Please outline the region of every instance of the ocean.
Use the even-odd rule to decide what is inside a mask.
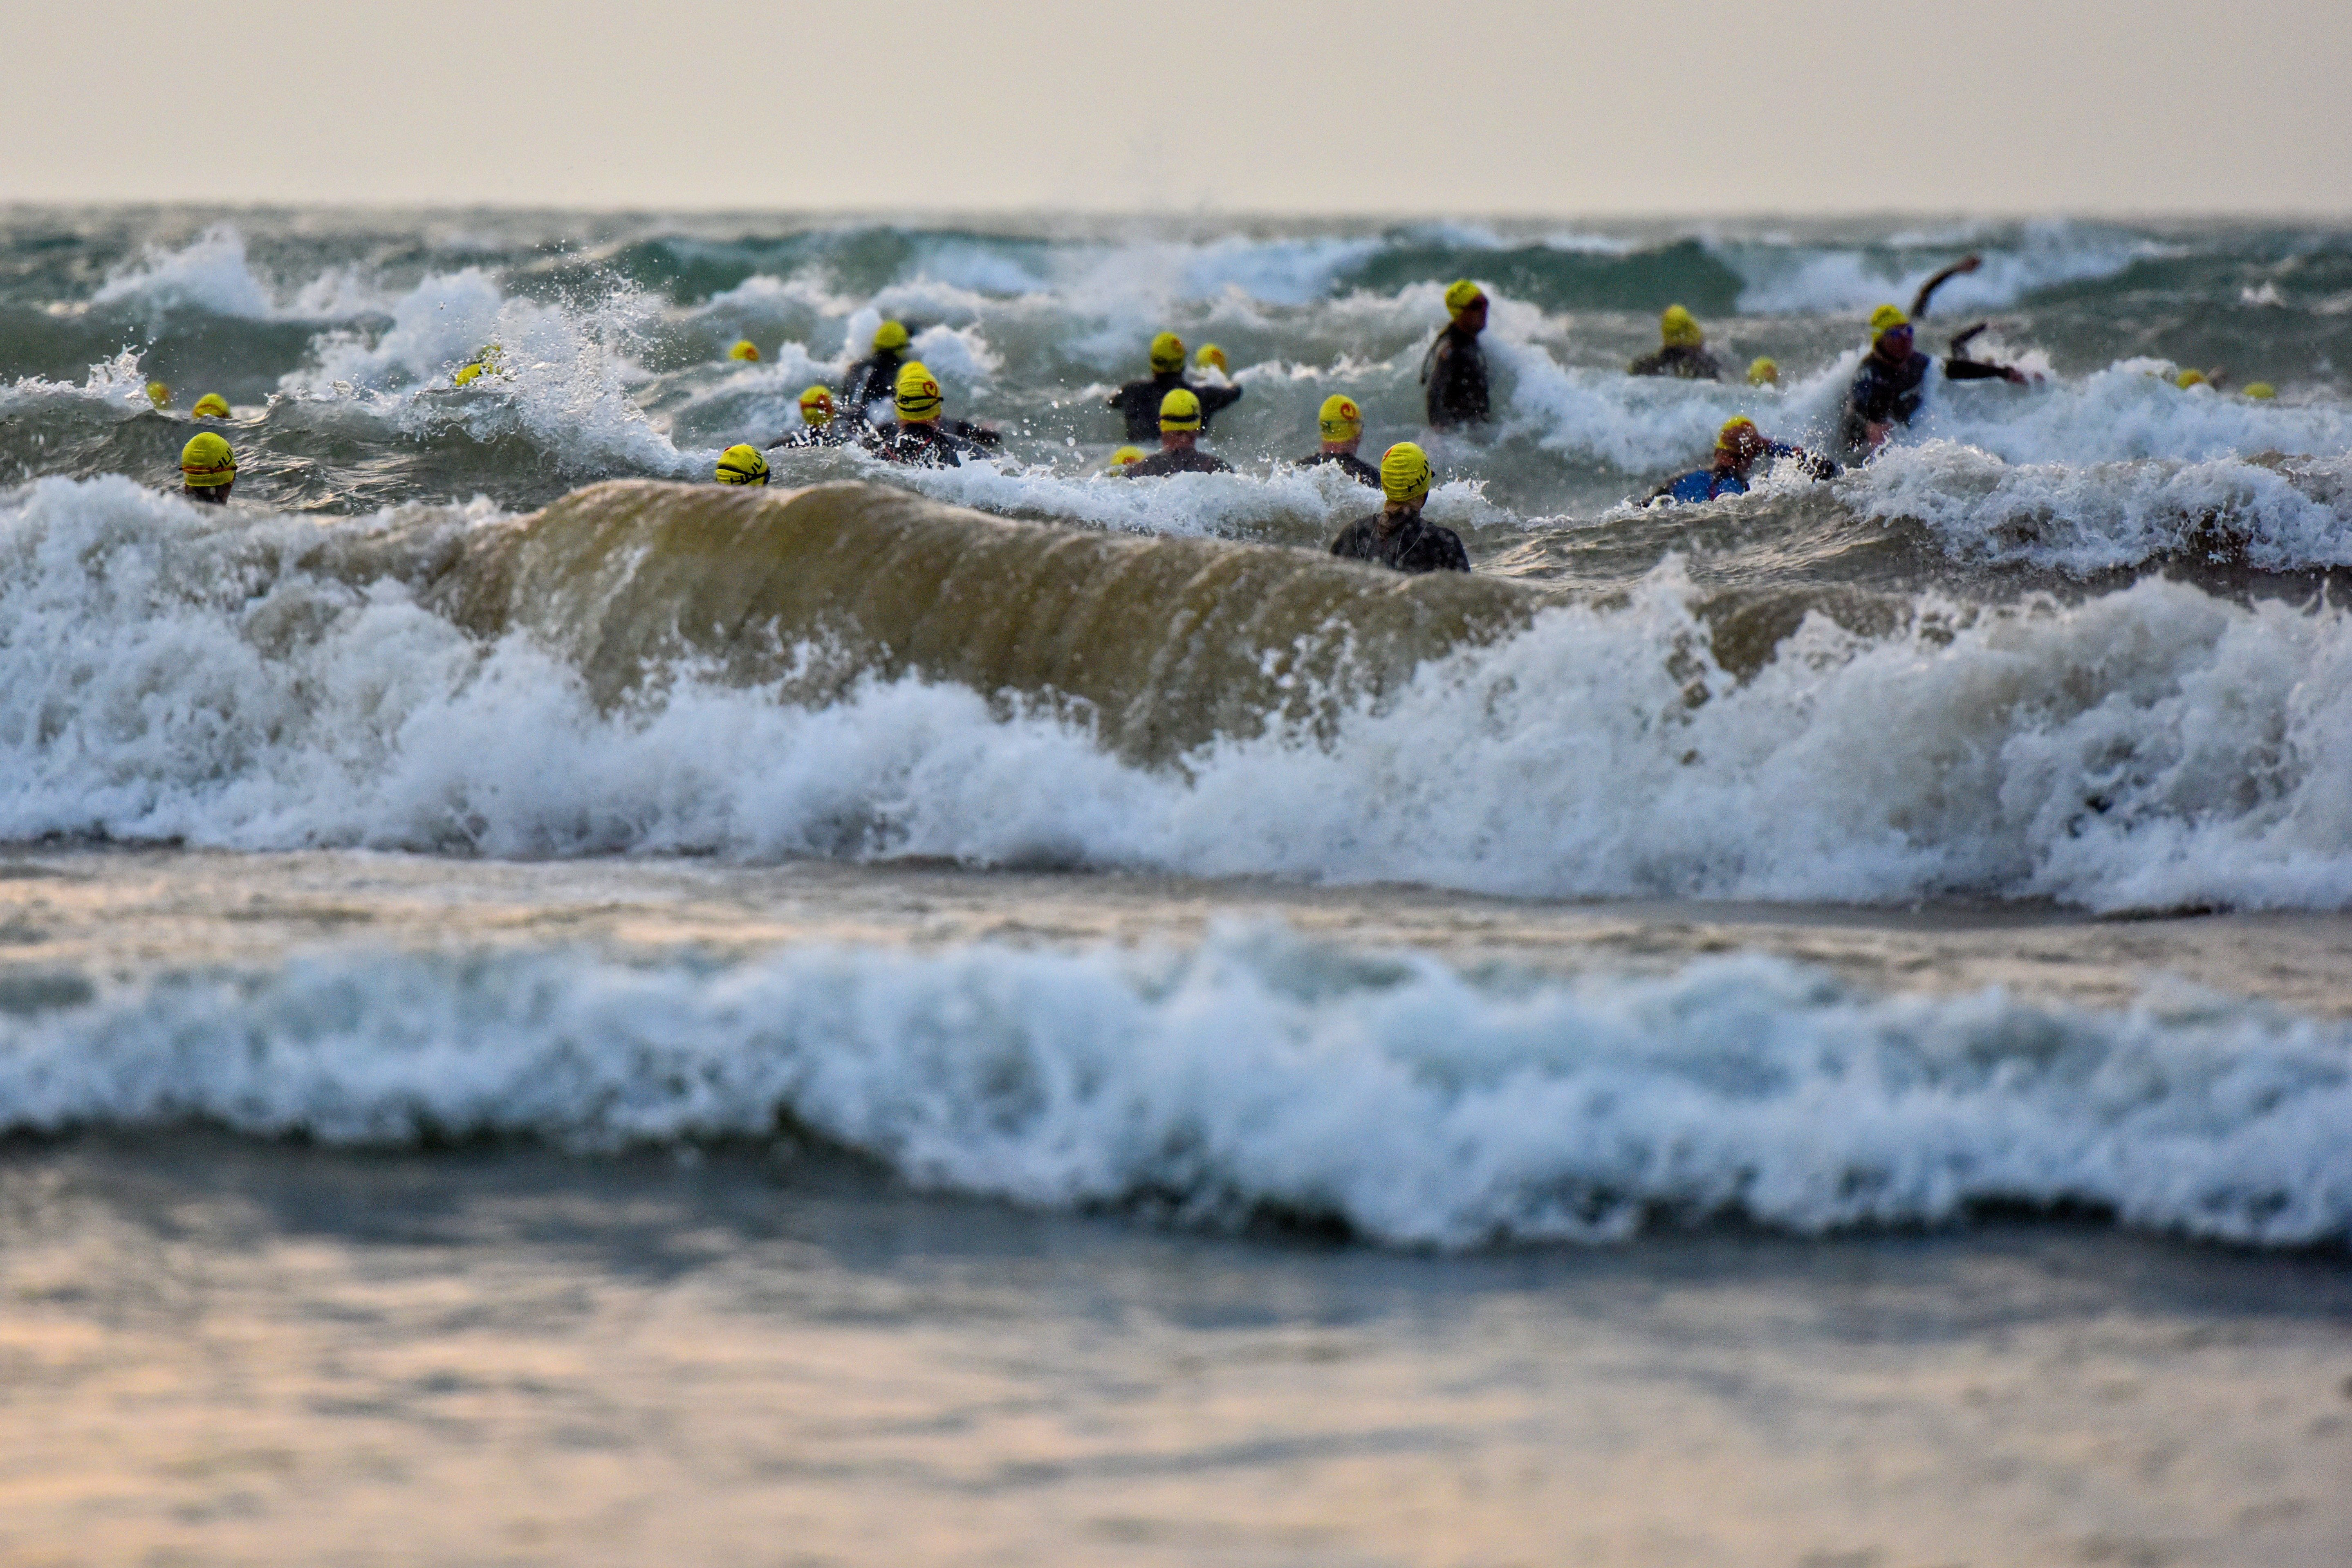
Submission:
[[[0,209],[0,1560],[29,1563],[846,1563],[2343,1564],[2352,1532],[2352,228],[2212,222],[1509,224]],[[1736,499],[1643,509],[1738,413],[1776,440],[1828,445],[1871,311],[1968,251],[1920,331],[1930,353],[1963,326],[2030,383],[1946,383],[1884,454],[1820,482],[1786,465]],[[778,448],[766,491],[710,483],[720,448],[779,439],[887,319],[906,321],[953,415],[1004,433],[988,461],[919,471],[840,448]],[[1323,544],[1378,498],[1304,458],[1331,392],[1362,405],[1368,450],[1421,438],[1475,571],[1412,580],[1328,559]],[[1236,471],[1134,481],[1104,471],[1123,434],[1104,405],[1161,329],[1223,347],[1242,395],[1203,441]],[[1417,367],[1460,276],[1487,288],[1496,420],[1471,434],[1423,430]],[[1733,373],[1720,384],[1626,376],[1679,301]],[[177,496],[177,452],[195,427],[226,435],[241,467],[226,509]],[[459,389],[451,373],[493,342],[503,368]]]

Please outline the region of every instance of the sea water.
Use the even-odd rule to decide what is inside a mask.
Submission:
[[[16,210],[0,232],[0,1550],[25,1562],[850,1562],[2341,1563],[2352,1437],[2352,626],[2338,605],[2352,552],[2352,235],[2323,227],[963,223]],[[1868,314],[1963,249],[1986,259],[1939,294],[1922,346],[1972,321],[2032,384],[1952,384],[1870,465],[1697,508],[1631,505],[1744,412],[1777,439],[1826,445]],[[709,486],[719,447],[778,438],[888,317],[907,321],[953,413],[1003,430],[987,462],[909,472],[843,450],[779,449],[771,493]],[[1421,436],[1475,573],[1407,583],[1319,554],[1376,497],[1303,458],[1331,391],[1366,408],[1368,449]],[[1243,397],[1207,438],[1234,474],[1109,478],[1110,395],[1161,328],[1224,346]],[[1427,438],[1415,373],[1454,276],[1493,294],[1494,428]],[[1693,309],[1727,364],[1773,355],[1780,388],[1628,379],[1669,302]],[[172,493],[195,395],[231,400],[236,499],[200,510]],[[492,341],[506,368],[457,391],[450,373]]]

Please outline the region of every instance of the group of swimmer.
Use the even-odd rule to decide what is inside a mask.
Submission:
[[[767,447],[854,447],[887,462],[948,468],[1003,442],[999,431],[946,416],[940,383],[910,352],[913,335],[905,322],[885,320],[838,389],[812,384],[797,400],[802,424]],[[1349,523],[1329,544],[1330,553],[1413,573],[1469,569],[1460,536],[1421,517],[1435,475],[1425,449],[1410,440],[1390,446],[1376,466],[1359,455],[1366,422],[1356,400],[1336,393],[1318,410],[1319,447],[1295,466],[1329,465],[1382,494],[1383,509]],[[1127,444],[1112,454],[1108,473],[1129,479],[1232,469],[1198,444],[1218,413],[1242,399],[1244,389],[1225,380],[1226,356],[1215,344],[1202,346],[1197,363],[1215,380],[1188,376],[1186,344],[1165,331],[1150,343],[1150,375],[1124,384],[1107,402],[1130,444],[1157,438],[1157,452]],[[1935,273],[1916,290],[1908,311],[1888,302],[1870,315],[1870,344],[1843,403],[1837,437],[1847,457],[1866,458],[1920,410],[1926,380],[1938,362],[1916,348],[1916,326],[1940,285],[1981,265],[1972,254]],[[1448,320],[1424,352],[1420,371],[1427,425],[1442,433],[1492,419],[1486,358],[1478,340],[1487,325],[1489,300],[1475,281],[1459,279],[1444,291]],[[1841,471],[1837,460],[1766,437],[1752,418],[1740,415],[1723,423],[1708,462],[1654,489],[1643,502],[1702,502],[1745,492],[1758,466],[1787,460],[1811,478],[1827,479]],[[1628,364],[1632,375],[1721,381],[1725,373],[1691,311],[1676,303],[1661,314],[1661,348]],[[184,493],[215,505],[227,500],[236,474],[234,454],[222,436],[200,432],[183,449]],[[1988,324],[1981,321],[1955,334],[1940,364],[1946,380],[2029,380],[2017,367],[1968,358],[1965,351]],[[722,453],[714,476],[721,484],[765,486],[771,470],[761,447],[740,443]],[[507,371],[500,345],[490,342],[452,375],[453,390]],[[1759,357],[1747,370],[1750,385],[1778,384],[1778,364]],[[229,418],[226,401],[211,393],[194,406],[196,418]],[[2182,388],[2218,382],[2221,373],[2184,370],[2177,379]],[[746,339],[729,350],[730,359],[757,362],[760,351]],[[169,408],[169,389],[155,382],[147,390],[157,409]],[[2242,389],[2252,398],[2275,395],[2260,382]]]

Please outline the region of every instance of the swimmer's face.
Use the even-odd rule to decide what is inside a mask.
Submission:
[[[1467,330],[1474,331],[1481,331],[1487,322],[1487,300],[1482,297],[1461,311],[1455,320]]]
[[[1909,325],[1891,329],[1877,339],[1880,352],[1890,358],[1902,358],[1908,355],[1913,347],[1914,331]]]

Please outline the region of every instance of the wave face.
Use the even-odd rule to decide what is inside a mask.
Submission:
[[[2249,1243],[2342,1242],[2352,1233],[2352,1034],[2208,995],[2153,995],[2120,1014],[2032,1008],[1999,994],[1875,1001],[1780,960],[1707,960],[1662,979],[1470,979],[1425,959],[1355,956],[1246,925],[1221,930],[1190,955],[801,948],[743,962],[615,962],[579,952],[317,957],[267,973],[180,973],[0,1019],[0,1131],[207,1121],[254,1134],[382,1144],[517,1133],[588,1148],[804,1131],[877,1158],[915,1183],[1055,1206],[1115,1205],[1227,1225],[1263,1215],[1343,1225],[1379,1241],[1458,1247],[1528,1239],[1618,1240],[1651,1224],[1735,1215],[1796,1231],[1949,1220],[1979,1203],[2097,1205],[2135,1225]]]
[[[533,516],[418,506],[339,523],[225,516],[116,480],[48,480],[0,502],[0,837],[90,834],[254,848],[339,845],[525,855],[694,850],[738,857],[940,855],[971,862],[1423,883],[1494,892],[1892,901],[1948,894],[2054,898],[2095,908],[2338,907],[2352,900],[2352,625],[2336,606],[2231,598],[2157,577],[2069,602],[2041,596],[2007,606],[1706,591],[1672,564],[1597,599],[1485,579],[1402,579],[1304,552],[1014,523],[869,487],[758,494],[632,481],[595,488]]]

